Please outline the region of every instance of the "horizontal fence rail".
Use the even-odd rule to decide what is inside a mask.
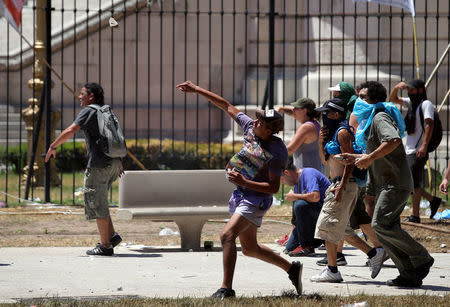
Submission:
[[[97,0],[49,1],[27,0],[23,10],[21,34],[36,45],[51,46],[52,66],[77,93],[86,82],[98,82],[104,87],[106,104],[111,105],[118,116],[126,136],[129,149],[147,169],[182,169],[223,168],[228,160],[240,147],[242,136],[237,126],[219,110],[197,95],[183,94],[175,89],[176,84],[189,80],[224,97],[240,109],[253,117],[256,108],[286,105],[301,97],[311,97],[319,106],[332,96],[328,88],[343,80],[356,85],[368,80],[380,81],[390,91],[400,80],[409,80],[416,77],[412,19],[410,13],[399,8],[345,0],[276,0],[272,12],[269,0],[179,0],[143,1]],[[23,203],[26,176],[37,113],[45,68],[33,50],[22,40],[17,32],[1,16],[0,26],[0,200],[11,205]],[[448,0],[415,1],[420,77],[426,81],[450,42],[450,12]],[[58,148],[51,177],[51,202],[63,204],[82,204],[83,169],[85,165],[83,133],[77,133],[71,141]],[[52,101],[52,139],[73,122],[80,109],[79,103],[53,74]],[[449,108],[447,99],[440,113],[445,136],[438,150],[430,155],[432,185],[436,188],[449,159]],[[438,107],[450,87],[450,62],[447,54],[428,87],[428,98]],[[44,145],[37,146],[35,175],[29,199],[43,199],[42,177]],[[40,23],[39,12],[51,10],[51,37],[49,42],[41,41],[45,27],[35,32],[35,25]],[[279,135],[287,142],[291,139],[299,124],[286,116],[286,130]],[[140,169],[128,156],[124,161],[125,169]],[[111,201],[117,204],[117,182],[111,192]],[[117,22],[118,26],[110,26],[110,17]]]

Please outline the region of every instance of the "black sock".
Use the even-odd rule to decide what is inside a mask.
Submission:
[[[290,268],[289,269],[287,273],[290,275],[291,273],[292,275],[294,268],[295,270],[295,265],[292,263]]]
[[[337,252],[337,258],[344,257],[343,253],[341,252]]]
[[[376,248],[372,248],[367,254],[370,260],[372,258],[376,255]]]
[[[337,273],[338,271],[337,266],[332,266],[328,265],[328,267],[332,273]]]

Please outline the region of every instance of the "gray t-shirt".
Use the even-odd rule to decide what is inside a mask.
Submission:
[[[86,155],[88,159],[87,168],[102,168],[109,164],[112,159],[104,154],[99,141],[101,138],[98,127],[97,115],[97,111],[89,107],[84,107],[80,112],[74,121],[74,124],[80,126],[83,131],[85,136],[86,148],[87,153]]]
[[[413,191],[413,183],[410,170],[406,158],[404,146],[400,144],[389,154],[379,159],[375,160],[369,168],[369,177],[367,185],[367,194],[372,195],[377,195],[383,189],[393,189],[391,188]],[[371,153],[379,147],[381,143],[389,141],[393,139],[401,139],[398,128],[394,120],[386,112],[379,112],[374,117],[369,132],[367,143],[367,153]]]

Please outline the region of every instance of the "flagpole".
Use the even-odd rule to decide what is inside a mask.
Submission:
[[[418,47],[416,29],[415,16],[413,15],[412,14],[413,28],[414,45],[415,55],[416,73],[417,79],[420,79],[420,71],[419,64]]]
[[[445,102],[449,96],[450,94],[450,89],[449,89],[444,98],[437,111],[439,113],[441,110]]]

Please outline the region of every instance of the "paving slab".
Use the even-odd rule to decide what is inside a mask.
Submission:
[[[136,246],[122,246],[115,249],[115,256],[110,257],[94,256],[87,256],[83,247],[0,248],[0,302],[10,302],[29,298],[102,297],[128,296],[170,298],[183,297],[205,297],[211,295],[221,285],[222,271],[222,252],[217,248],[212,251],[184,252],[174,248],[168,248]],[[304,294],[321,294],[345,296],[358,294],[383,295],[402,295],[415,294],[438,295],[448,294],[450,290],[450,255],[445,253],[433,254],[435,263],[420,289],[406,289],[385,286],[386,280],[397,277],[398,272],[390,259],[386,262],[376,279],[371,279],[369,269],[365,266],[366,256],[358,250],[351,248],[343,249],[349,265],[339,268],[345,282],[335,284],[310,282],[308,278],[324,269],[314,263],[325,255],[325,251],[317,251],[317,257],[292,258],[282,253],[282,247],[271,244],[267,245],[290,261],[299,260],[303,263],[303,284]],[[233,288],[238,296],[277,296],[294,289],[285,272],[276,267],[238,252],[236,270]]]

